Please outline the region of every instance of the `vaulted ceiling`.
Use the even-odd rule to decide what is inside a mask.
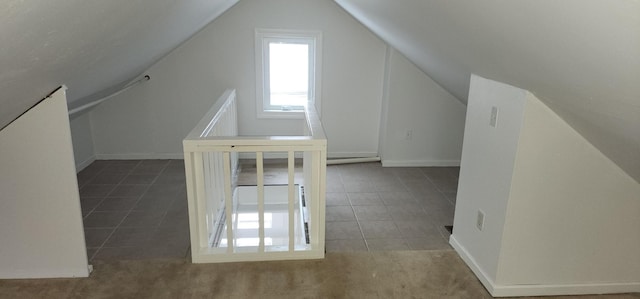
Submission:
[[[238,1],[238,0],[69,0],[48,1],[27,0],[5,0],[0,7],[0,129],[64,83],[67,87],[68,98],[71,102],[100,96],[112,89],[116,89],[134,79],[159,59],[182,43]]]
[[[344,9],[403,54],[461,101],[466,102],[470,74],[473,73],[532,91],[624,170],[640,182],[640,0],[517,0],[465,0],[453,1],[431,0],[334,0]],[[0,128],[4,126],[63,83],[68,86],[68,97],[72,105],[98,97],[124,85],[236,3],[239,0],[62,0],[56,1],[6,0],[0,8]]]
[[[401,52],[446,89],[462,101],[466,102],[471,73],[513,85],[533,92],[601,151],[640,182],[640,1],[636,0],[520,0],[516,1],[496,0],[441,1],[437,0],[412,1],[364,0],[336,0],[344,9]]]

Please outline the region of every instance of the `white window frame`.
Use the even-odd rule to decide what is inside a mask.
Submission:
[[[315,105],[316,109],[321,112],[321,101],[322,47],[322,31],[293,30],[265,29],[256,29],[255,34],[255,53],[256,75],[256,98],[257,114],[258,118],[305,118],[303,109],[287,110],[280,106],[270,106],[269,73],[269,43],[275,41],[280,41],[305,44],[309,44],[309,104]]]

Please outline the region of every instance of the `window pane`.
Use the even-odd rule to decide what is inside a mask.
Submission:
[[[309,73],[309,59],[308,55],[309,51],[309,44],[277,43],[273,42],[269,44],[270,104],[274,106],[301,106],[305,105],[308,99]]]

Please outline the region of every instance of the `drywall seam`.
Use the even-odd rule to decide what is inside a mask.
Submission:
[[[389,102],[390,102],[389,95],[389,87],[391,78],[390,63],[391,58],[393,54],[393,48],[388,44],[386,44],[385,58],[384,64],[383,79],[382,98],[381,105],[379,137],[378,139],[379,143],[378,149],[379,155],[383,161],[388,148],[386,142],[386,137],[388,124]]]

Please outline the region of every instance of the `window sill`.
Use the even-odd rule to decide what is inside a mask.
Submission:
[[[288,111],[272,110],[268,110],[266,111],[259,111],[258,114],[258,118],[261,119],[304,119],[304,111],[301,110],[297,111]]]

